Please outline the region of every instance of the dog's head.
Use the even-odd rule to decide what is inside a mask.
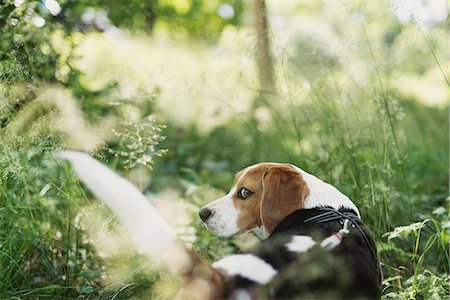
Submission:
[[[201,209],[199,213],[200,217],[207,227],[214,235],[226,237],[242,233],[262,226],[268,233],[272,232],[281,220],[294,211],[303,208],[305,199],[309,192],[308,187],[301,174],[291,165],[287,164],[265,163],[261,163],[256,165],[250,166],[236,174],[233,186],[228,194],[221,198],[212,202]]]

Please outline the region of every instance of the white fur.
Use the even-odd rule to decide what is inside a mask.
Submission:
[[[269,264],[263,260],[251,254],[233,254],[225,257],[218,261],[214,262],[212,266],[222,272],[228,276],[235,276],[239,275],[246,278],[254,281],[260,284],[265,284],[269,282],[278,272]]]
[[[208,229],[214,234],[218,236],[226,237],[231,236],[237,233],[241,230],[237,225],[238,211],[233,202],[233,195],[236,191],[236,187],[233,187],[228,194],[221,198],[217,200],[212,202],[204,207],[211,210],[211,216],[206,220],[205,224]]]
[[[189,266],[190,258],[182,245],[177,239],[174,231],[162,218],[150,203],[146,197],[133,185],[127,180],[121,177],[112,171],[107,167],[85,153],[69,151],[56,152],[56,156],[69,160],[72,164],[72,168],[82,181],[94,194],[99,199],[106,203],[109,207],[119,218],[121,222],[131,235],[135,243],[142,252],[165,263],[172,271],[177,272],[182,270]]]
[[[300,235],[294,235],[289,243],[284,244],[288,250],[292,252],[305,252],[312,248],[316,243],[310,236]]]
[[[292,165],[303,177],[308,186],[310,193],[305,199],[304,208],[308,209],[309,208],[329,206],[335,209],[342,207],[353,209],[358,215],[360,217],[359,211],[355,204],[345,195],[333,186],[321,180],[312,174],[308,173],[296,166]]]

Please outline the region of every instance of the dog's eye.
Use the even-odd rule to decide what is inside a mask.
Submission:
[[[242,188],[238,191],[238,196],[239,198],[244,200],[245,199],[249,197],[254,193],[248,189],[244,187]]]

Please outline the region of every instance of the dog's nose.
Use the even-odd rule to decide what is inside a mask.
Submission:
[[[205,222],[211,215],[212,211],[209,209],[205,207],[206,208],[202,208],[199,212],[199,215],[202,221]]]

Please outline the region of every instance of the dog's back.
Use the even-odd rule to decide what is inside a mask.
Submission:
[[[260,285],[248,279],[238,276],[230,280],[227,287],[230,298],[236,298],[245,291],[251,298],[301,299],[378,299],[380,295],[380,278],[375,245],[372,236],[364,225],[358,224],[359,228],[352,227],[339,245],[332,250],[328,250],[320,246],[320,241],[342,229],[342,223],[338,220],[321,223],[314,223],[303,224],[304,220],[317,209],[307,209],[294,212],[281,222],[268,239],[262,241],[251,253],[271,265],[278,273],[266,285]],[[307,246],[311,239],[317,242],[313,245]],[[295,241],[299,242],[296,248]]]

